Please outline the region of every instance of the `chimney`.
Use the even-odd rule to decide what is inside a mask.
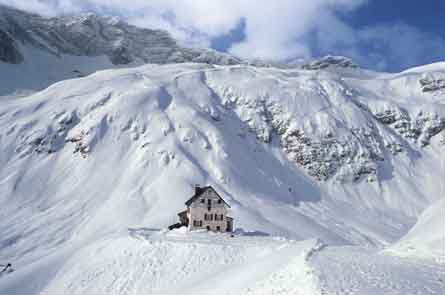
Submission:
[[[201,189],[199,184],[195,184],[195,194],[198,194],[200,192],[200,188]]]

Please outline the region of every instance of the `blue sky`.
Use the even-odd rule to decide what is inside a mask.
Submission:
[[[362,26],[365,25],[371,25],[375,23],[401,21],[427,31],[445,34],[445,32],[440,26],[444,24],[445,8],[445,2],[440,0],[386,0],[380,0],[378,1],[371,1],[359,9],[349,17],[354,24]]]
[[[395,24],[406,25],[410,30],[405,33],[409,34],[411,29],[415,30],[424,36],[427,44],[429,39],[442,38],[445,40],[445,31],[443,27],[445,20],[445,1],[435,0],[424,0],[420,1],[410,0],[379,0],[377,1],[370,1],[351,13],[339,13],[340,18],[351,26],[357,29],[365,29],[369,27],[380,26],[390,26]],[[413,66],[440,61],[445,61],[445,50],[441,51],[441,46],[438,50],[428,51],[428,47],[417,56],[412,55],[409,57],[399,56],[394,56],[380,68],[376,64],[376,58],[369,57],[370,55],[391,56],[394,49],[384,43],[376,46],[371,46],[366,42],[362,42],[357,46],[363,57],[356,61],[368,68],[381,70],[394,71],[399,71]],[[226,51],[230,48],[233,43],[239,42],[245,38],[244,29],[244,24],[242,21],[238,26],[229,33],[218,37],[212,40],[211,46],[217,50]],[[347,55],[341,48],[335,49],[329,47],[325,48],[308,35],[306,43],[310,44],[313,56],[320,56],[328,54]]]
[[[441,60],[445,60],[445,32],[442,25],[445,19],[445,1],[438,0],[264,0],[104,0],[0,0],[2,3],[50,16],[55,15],[92,11],[102,14],[118,15],[129,22],[139,26],[169,30],[184,45],[210,47],[243,57],[276,60],[308,59],[327,54],[342,55],[350,57],[357,63],[366,68],[395,72],[414,66]]]
[[[346,22],[351,23],[353,26],[361,28],[383,24],[391,24],[396,23],[405,24],[416,29],[428,39],[441,38],[443,43],[445,36],[445,32],[444,28],[445,20],[445,1],[439,0],[379,0],[375,1],[370,1],[353,13],[343,16]],[[417,58],[411,62],[394,58],[393,63],[388,65],[388,69],[395,71],[416,65],[445,60],[445,51],[438,50],[431,52],[426,51]],[[372,63],[367,65],[372,68]],[[371,50],[365,48],[362,50]],[[389,54],[383,51],[383,54]]]

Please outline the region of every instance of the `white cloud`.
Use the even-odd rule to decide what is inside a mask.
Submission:
[[[49,16],[53,16],[62,13],[71,13],[80,11],[81,6],[75,5],[75,1],[69,0],[0,0],[0,4],[4,4],[10,6],[12,6],[25,11],[33,12]]]

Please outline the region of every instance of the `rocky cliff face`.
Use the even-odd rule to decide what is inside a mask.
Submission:
[[[0,26],[3,30],[0,34],[0,43],[2,50],[3,62],[18,63],[23,60],[17,47],[12,45],[14,41],[25,46],[31,46],[51,53],[57,56],[65,55],[84,56],[95,56],[106,55],[114,65],[125,65],[133,62],[150,63],[197,62],[204,62],[216,64],[236,64],[242,61],[232,56],[210,50],[203,50],[183,48],[165,31],[138,28],[112,17],[101,17],[91,13],[78,16],[70,16],[55,18],[46,18],[33,14],[27,13],[0,5]]]
[[[298,77],[287,82],[293,85],[290,89],[278,83],[276,92],[271,92],[259,84],[254,86],[249,79],[246,85],[238,84],[215,86],[214,91],[226,101],[225,105],[236,112],[261,142],[270,143],[275,139],[292,162],[306,170],[309,175],[320,181],[334,179],[343,182],[357,182],[365,179],[371,182],[383,179],[385,170],[401,157],[410,157],[429,145],[434,138],[444,136],[445,124],[444,108],[442,104],[433,102],[427,105],[414,107],[408,100],[395,102],[380,91],[398,78],[381,79],[377,73],[372,77],[360,77],[360,69],[351,76],[338,76],[327,72],[317,77],[301,70]],[[372,97],[361,97],[359,93],[370,90],[356,85],[371,83],[374,86]],[[289,113],[289,105],[295,101],[303,102],[302,108],[308,105],[311,111],[302,111],[297,103],[293,113]],[[425,101],[430,94],[422,94],[423,90],[414,82],[411,86]],[[246,87],[259,87],[258,91],[249,92]],[[271,81],[267,79],[263,81],[267,86]],[[262,80],[258,72],[255,78]]]
[[[433,112],[431,113],[427,113],[419,112],[413,119],[406,111],[399,109],[395,110],[387,110],[383,113],[376,113],[374,114],[377,120],[382,123],[389,126],[405,138],[419,143],[423,146],[429,145],[432,138],[445,130],[445,118]]]
[[[0,61],[7,63],[16,64],[23,62],[23,56],[19,50],[17,45],[13,38],[10,35],[10,34],[2,30],[0,30]]]
[[[336,68],[349,68],[353,69],[358,67],[352,60],[346,57],[340,56],[333,56],[329,55],[318,59],[316,59],[308,63],[304,64],[301,66],[303,69],[310,70],[319,70],[329,68],[331,67]]]
[[[439,79],[423,78],[419,80],[419,82],[420,84],[423,92],[433,92],[438,90],[445,89],[445,79],[437,78]]]

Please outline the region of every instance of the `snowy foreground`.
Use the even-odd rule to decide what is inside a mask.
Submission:
[[[18,271],[13,275],[3,278],[0,284],[4,294],[166,294],[294,294],[298,295],[359,294],[373,295],[378,294],[442,294],[445,289],[445,265],[429,260],[412,259],[402,258],[355,247],[327,247],[317,240],[299,241],[250,235],[246,236],[205,233],[188,233],[184,230],[176,230],[169,233],[143,229],[129,229],[129,232],[105,237],[91,244],[85,246],[80,250],[71,248],[51,255],[44,263]]]
[[[0,295],[65,294],[350,294],[372,295],[445,294],[444,150],[445,146],[445,64],[435,64],[395,74],[376,73],[354,68],[318,70],[286,69],[195,64],[171,64],[102,71],[86,77],[62,81],[32,95],[2,97],[0,108],[0,264],[11,262],[16,271],[0,276]],[[162,230],[176,221],[196,183],[213,186],[231,206],[236,228],[246,234],[229,235]]]

